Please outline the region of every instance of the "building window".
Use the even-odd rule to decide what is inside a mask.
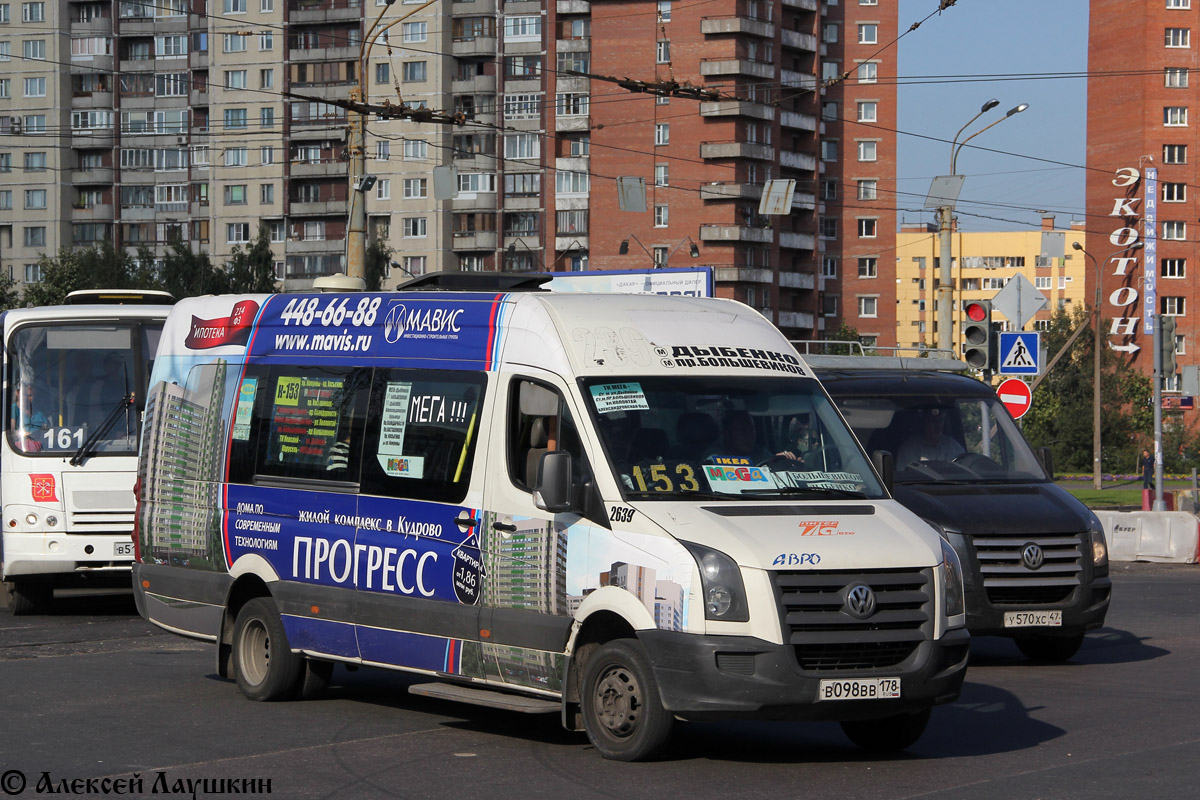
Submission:
[[[1035,276],[1035,288],[1039,290],[1048,290],[1052,289],[1052,278],[1049,276]]]
[[[859,122],[867,122],[872,123],[877,121],[877,103],[873,101],[860,101],[857,104]]]
[[[1186,9],[1190,8],[1190,0],[1166,0],[1166,9]]]
[[[272,205],[275,201],[275,188],[274,184],[268,183],[260,184],[260,203],[264,205]]]
[[[428,142],[424,140],[410,140],[406,139],[403,144],[403,160],[426,160],[428,157]],[[381,142],[385,155],[388,150],[387,146],[388,142]]]
[[[23,228],[23,243],[25,247],[44,247],[46,242],[46,228],[43,226],[34,226]]]
[[[877,317],[877,313],[878,297],[871,296],[865,297],[858,297],[858,316],[864,318],[873,318]]]
[[[837,140],[821,140],[821,160],[825,162],[837,162],[838,158],[838,144]]]
[[[47,167],[46,156],[46,152],[31,152],[24,154],[23,167],[24,171],[29,172],[36,172],[45,171]]]
[[[1167,48],[1186,48],[1190,46],[1190,29],[1186,28],[1166,28],[1165,35],[1165,43]]]
[[[837,121],[839,118],[839,104],[835,101],[824,101],[822,104],[822,121]]]
[[[402,234],[404,238],[425,238],[427,235],[427,219],[424,217],[407,217],[402,220]]]
[[[821,276],[825,278],[836,278],[838,273],[838,259],[834,256],[823,256],[821,264]]]
[[[223,165],[227,167],[243,167],[248,166],[248,148],[244,147],[230,147],[225,149]]]
[[[877,224],[878,220],[874,218],[861,218],[857,220],[858,234],[859,238],[875,238],[877,234]]]
[[[878,44],[878,25],[864,23],[858,25],[858,44]]]
[[[250,224],[244,223],[227,223],[227,243],[245,243],[250,241]]]
[[[668,145],[670,142],[670,128],[669,123],[655,123],[655,134],[654,143],[656,146],[661,145]]]
[[[45,40],[37,39],[39,40],[27,40],[23,42],[23,54],[25,59],[30,60],[45,60]]]
[[[657,42],[656,55],[656,63],[663,64],[669,64],[671,59],[670,52],[670,41],[661,40]]]
[[[565,170],[557,170],[555,174],[556,194],[586,194],[590,188],[589,174],[584,172]]]
[[[0,210],[12,210],[12,190],[0,190]]]
[[[658,0],[658,18],[660,22],[667,22],[671,21],[672,4],[671,0]]]
[[[1183,241],[1186,237],[1186,222],[1182,221],[1162,221],[1162,238],[1165,240],[1176,240]]]
[[[669,181],[669,164],[656,164],[654,174],[654,185],[659,186],[667,186]]]
[[[825,23],[822,28],[822,38],[823,42],[832,44],[838,43],[840,39],[840,31],[838,23]]]
[[[427,179],[422,178],[403,179],[403,197],[406,199],[422,199],[427,197]]]
[[[46,97],[46,77],[34,77],[32,78],[24,78],[24,96],[28,98],[31,97]]]
[[[539,157],[540,151],[540,142],[537,134],[507,134],[504,138],[504,158],[509,159],[535,159]]]
[[[857,200],[872,201],[877,199],[877,181],[874,179],[863,179],[857,181]]]
[[[1161,265],[1162,269],[1162,277],[1167,278],[1186,278],[1186,259],[1182,258],[1169,258],[1167,259],[1162,259]]]
[[[819,233],[821,238],[828,239],[837,239],[837,218],[833,217],[821,217],[819,225]]]
[[[391,198],[390,187],[391,179],[379,179],[377,182],[375,195],[377,200],[388,200]]]
[[[523,40],[532,41],[540,39],[542,26],[542,20],[540,16],[509,16],[504,19],[504,40]]]
[[[669,210],[667,205],[663,204],[656,204],[654,207],[654,227],[659,228],[664,228],[668,226],[669,222]]]
[[[857,144],[859,162],[873,162],[877,160],[877,142],[873,141],[859,141]]]
[[[413,62],[404,62],[402,66],[402,78],[404,82],[422,82],[426,80],[426,61],[415,61]]]
[[[858,83],[864,84],[871,83],[876,83],[878,79],[878,63],[867,62],[858,65],[857,76]]]
[[[1163,146],[1163,163],[1168,164],[1187,164],[1187,145],[1183,144],[1169,144]]]
[[[838,314],[838,297],[835,295],[829,295],[827,294],[822,296],[822,316],[829,317],[836,317]]]
[[[375,63],[375,84],[387,84],[390,80],[390,64],[386,62]]]
[[[1162,314],[1169,316],[1181,316],[1185,315],[1185,297],[1181,296],[1164,296],[1162,299]]]
[[[1186,183],[1169,183],[1162,183],[1162,200],[1165,202],[1182,202],[1186,201]]]
[[[225,187],[224,192],[224,205],[242,205],[246,204],[246,185],[230,185]]]
[[[1166,126],[1186,126],[1188,123],[1188,111],[1187,107],[1164,107],[1163,112],[1163,124]]]
[[[561,116],[587,116],[589,109],[589,95],[585,93],[557,93],[556,98],[556,115]]]
[[[822,79],[825,81],[836,80],[841,74],[841,64],[837,61],[830,60],[822,62]]]
[[[877,273],[878,259],[875,257],[860,257],[858,260],[858,278],[877,278]]]
[[[402,31],[402,41],[405,43],[418,43],[427,41],[427,22],[406,22],[401,25]]]
[[[224,110],[224,124],[226,129],[244,129],[248,127],[247,118],[247,109],[243,108],[228,108]]]
[[[839,194],[838,188],[840,183],[835,179],[826,179],[821,182],[821,199],[831,201],[837,199]]]
[[[24,195],[24,209],[42,210],[46,208],[46,202],[47,192],[43,189],[25,190]]]
[[[1168,88],[1188,88],[1188,78],[1189,72],[1187,68],[1179,68],[1169,67],[1165,69],[1165,86]]]

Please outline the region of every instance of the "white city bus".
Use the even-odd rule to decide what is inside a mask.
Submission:
[[[98,290],[72,293],[63,306],[8,310],[0,316],[0,333],[3,337],[4,438],[0,448],[0,528],[0,569],[12,614],[39,613],[51,603],[55,587],[128,584],[133,550],[131,538],[139,429],[149,372],[172,298],[164,292]]]

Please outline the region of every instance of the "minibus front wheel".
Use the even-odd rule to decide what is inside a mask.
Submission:
[[[674,721],[673,715],[664,708],[647,656],[639,643],[630,639],[616,639],[600,645],[589,657],[584,670],[581,700],[584,727],[592,743],[604,758],[625,761],[640,761],[654,758],[661,750],[669,737]]]
[[[277,609],[270,598],[258,597],[248,601],[237,614],[233,636],[233,663],[236,681],[241,692],[251,700],[266,701],[287,699],[294,695],[301,679],[304,662],[303,657],[291,652]]]

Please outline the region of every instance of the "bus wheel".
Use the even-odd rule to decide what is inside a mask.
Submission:
[[[1078,633],[1062,637],[1035,637],[1019,638],[1015,641],[1021,653],[1031,660],[1040,662],[1051,663],[1066,661],[1075,655],[1081,647],[1084,640],[1084,633]]]
[[[842,721],[841,726],[843,731],[850,740],[864,750],[877,753],[889,753],[901,751],[912,745],[921,737],[927,726],[931,713],[931,707],[921,711],[877,719]]]
[[[604,758],[625,761],[639,761],[651,759],[660,752],[670,735],[674,718],[663,706],[648,660],[640,644],[630,639],[618,639],[600,645],[587,661],[584,673],[581,695],[584,726],[591,742]]]
[[[47,583],[28,580],[12,580],[6,583],[6,587],[8,594],[8,604],[10,613],[15,616],[29,615],[45,613],[53,601],[53,587]]]
[[[291,652],[275,605],[270,598],[258,597],[247,602],[237,615],[233,637],[233,665],[239,690],[249,699],[263,701],[286,699],[294,695],[303,676],[304,657]]]

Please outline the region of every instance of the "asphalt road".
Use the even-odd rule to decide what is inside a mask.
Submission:
[[[669,758],[647,765],[601,760],[582,735],[562,732],[556,717],[512,714],[409,695],[404,677],[372,670],[335,671],[334,684],[320,699],[263,705],[243,699],[233,683],[216,678],[212,646],[158,631],[136,616],[130,596],[68,596],[50,617],[0,617],[0,682],[4,695],[0,740],[0,793],[26,785],[18,797],[38,797],[37,783],[87,788],[84,778],[140,776],[144,796],[189,796],[187,779],[269,781],[270,795],[289,798],[352,797],[473,798],[794,798],[1111,798],[1191,796],[1200,755],[1200,714],[1196,714],[1196,664],[1200,662],[1200,567],[1184,565],[1114,565],[1114,600],[1107,627],[1091,634],[1072,664],[1053,666],[1030,665],[1005,639],[976,638],[966,686],[959,702],[936,709],[927,734],[906,754],[884,760],[863,755],[830,723],[717,723],[680,726]]]

